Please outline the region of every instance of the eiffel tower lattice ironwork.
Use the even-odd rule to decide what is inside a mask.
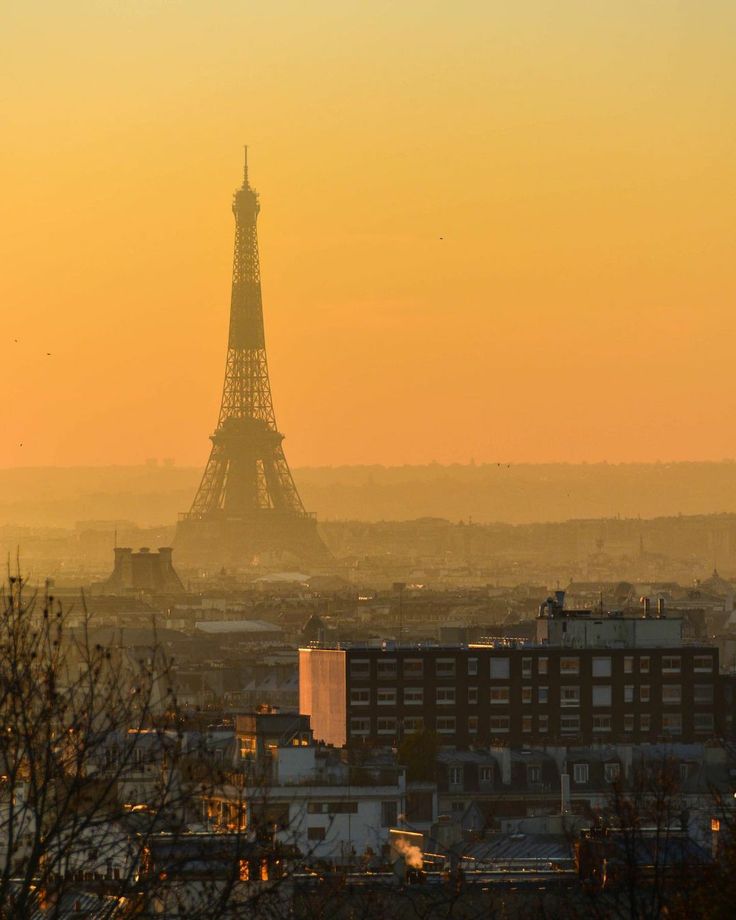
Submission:
[[[262,552],[287,552],[307,560],[329,555],[317,532],[315,517],[305,511],[283,451],[283,436],[277,429],[269,378],[264,331],[260,269],[256,222],[260,209],[259,197],[249,183],[246,147],[243,184],[234,194],[232,210],[236,219],[230,321],[224,386],[217,427],[212,437],[212,450],[190,511],[179,518],[176,544],[181,556],[218,558],[225,562],[245,562]]]

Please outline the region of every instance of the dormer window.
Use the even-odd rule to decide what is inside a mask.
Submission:
[[[610,762],[605,764],[604,765],[604,777],[606,782],[613,783],[619,779],[620,775],[620,764],[617,762]]]
[[[573,766],[573,778],[575,783],[580,785],[589,783],[589,763],[575,763]]]

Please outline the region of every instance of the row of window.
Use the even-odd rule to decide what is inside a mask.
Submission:
[[[623,687],[623,703],[651,703],[651,686],[646,684],[638,685],[630,684]],[[518,688],[522,704],[533,704],[536,690],[536,703],[549,703],[549,686],[539,686],[534,688],[530,685]],[[592,685],[591,690],[591,702],[594,707],[612,706],[614,694],[612,685]],[[560,705],[564,707],[579,707],[581,700],[581,687],[577,685],[562,685],[560,689]],[[489,700],[492,705],[510,705],[513,689],[508,685],[498,685],[490,688]],[[436,687],[434,699],[437,705],[454,705],[461,700],[456,687]],[[682,684],[662,684],[661,691],[662,703],[668,705],[680,704],[682,700]],[[695,684],[693,688],[693,701],[697,704],[712,704],[714,700],[714,684]],[[405,706],[423,705],[425,701],[424,687],[404,687],[401,699]],[[376,693],[376,705],[381,706],[397,706],[400,692],[395,688],[377,688]],[[371,705],[373,692],[368,688],[353,688],[350,695],[351,706]],[[468,687],[467,692],[467,704],[478,704],[478,687]]]
[[[588,783],[590,777],[589,764],[584,762],[581,762],[573,764],[572,778],[575,785],[583,785]],[[609,762],[604,764],[604,778],[606,782],[611,783],[615,782],[619,779],[621,770],[619,762]]]
[[[574,785],[587,785],[590,780],[590,765],[586,762],[577,762],[572,764],[571,778]],[[464,788],[465,770],[462,765],[453,765],[448,767],[448,780],[450,787]],[[608,783],[615,783],[621,776],[621,764],[616,761],[610,761],[603,764],[603,778]],[[542,764],[526,764],[526,780],[528,785],[533,786],[542,783]],[[493,783],[493,767],[483,765],[478,768],[478,777],[480,785]],[[682,761],[679,765],[679,776],[681,782],[685,782],[690,774],[690,764]]]
[[[394,717],[379,717],[376,721],[376,734],[395,736],[400,729],[404,735],[422,731],[425,727],[424,717],[407,717],[400,720]],[[439,734],[455,734],[467,726],[467,731],[470,735],[479,733],[480,719],[476,716],[468,716],[464,726],[463,720],[454,716],[439,716],[434,721],[434,730]],[[520,722],[522,733],[532,733],[536,719],[536,733],[549,733],[549,716],[544,714],[522,716]],[[662,733],[676,735],[682,734],[683,722],[681,713],[663,713],[661,723]],[[559,734],[579,734],[581,730],[581,718],[579,714],[562,713],[559,720]],[[487,722],[490,735],[510,733],[512,725],[510,716],[491,716]],[[714,729],[714,718],[712,713],[693,713],[694,733],[712,733]],[[350,721],[350,735],[355,736],[369,736],[372,732],[370,718],[353,717]],[[592,719],[592,730],[596,733],[609,733],[613,731],[613,718],[611,714],[595,714]],[[638,718],[638,732],[649,733],[652,729],[652,719],[650,713],[639,713]],[[625,713],[623,719],[623,732],[630,733],[637,731],[637,721],[634,713]]]
[[[522,676],[529,677],[533,676],[536,661],[536,675],[549,674],[549,658],[545,656],[529,656],[521,658]],[[624,673],[650,674],[653,667],[650,655],[624,656]],[[457,677],[458,665],[463,662],[454,657],[434,658],[434,673],[436,677]],[[490,679],[506,679],[510,678],[511,662],[510,657],[491,657],[489,668]],[[424,676],[426,662],[421,658],[405,658],[402,662],[402,674],[405,679],[416,679]],[[379,658],[376,663],[377,679],[394,679],[398,677],[399,661],[395,658]],[[611,656],[593,656],[591,667],[592,677],[608,677],[612,675],[613,660]],[[563,675],[576,675],[581,673],[581,657],[576,655],[559,657],[559,673]],[[682,655],[664,655],[661,659],[661,672],[665,674],[677,674],[683,671]],[[350,674],[352,678],[369,678],[371,674],[371,660],[352,658],[350,662]],[[714,669],[714,657],[710,655],[694,655],[692,659],[694,673],[712,673]],[[467,676],[477,676],[479,672],[479,658],[469,657],[465,659]]]
[[[464,767],[456,765],[448,767],[448,781],[451,786],[462,786],[464,781]],[[492,784],[494,777],[494,769],[492,765],[480,765],[478,768],[478,778],[479,784],[484,785]],[[541,778],[541,768],[537,767],[540,771],[540,780]]]
[[[463,787],[465,779],[465,768],[461,765],[450,765],[448,769],[448,782],[451,787]],[[541,785],[543,776],[541,764],[526,764],[526,781],[528,786]],[[589,765],[585,763],[575,763],[573,770],[573,780],[577,785],[589,782]],[[488,785],[493,783],[494,775],[494,767],[490,765],[479,765],[478,770],[478,781],[480,785]],[[607,782],[613,782],[620,777],[620,765],[617,761],[604,764],[604,777]]]
[[[344,814],[356,814],[358,810],[358,802],[346,800],[339,802],[317,802],[309,803],[307,807],[308,814],[323,814],[327,815]],[[381,827],[395,827],[398,820],[398,804],[396,800],[381,801]],[[307,836],[309,840],[317,841],[326,839],[328,827],[323,825],[307,827]]]
[[[312,802],[307,803],[307,814],[325,814],[329,815],[340,814],[358,814],[358,805],[357,801],[342,800],[344,801]]]

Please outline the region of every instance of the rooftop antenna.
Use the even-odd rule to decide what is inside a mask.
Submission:
[[[244,172],[243,187],[247,188],[249,184],[248,181],[248,146],[244,144]]]

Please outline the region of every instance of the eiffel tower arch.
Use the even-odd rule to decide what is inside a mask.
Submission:
[[[318,533],[315,516],[305,510],[282,449],[283,435],[278,431],[272,400],[265,343],[257,230],[256,224],[260,208],[259,196],[249,184],[246,147],[243,184],[234,194],[232,209],[236,220],[229,333],[224,385],[217,426],[213,435],[211,452],[190,511],[179,516],[175,544],[180,560],[205,564],[247,565],[258,559],[316,564],[331,558]]]

